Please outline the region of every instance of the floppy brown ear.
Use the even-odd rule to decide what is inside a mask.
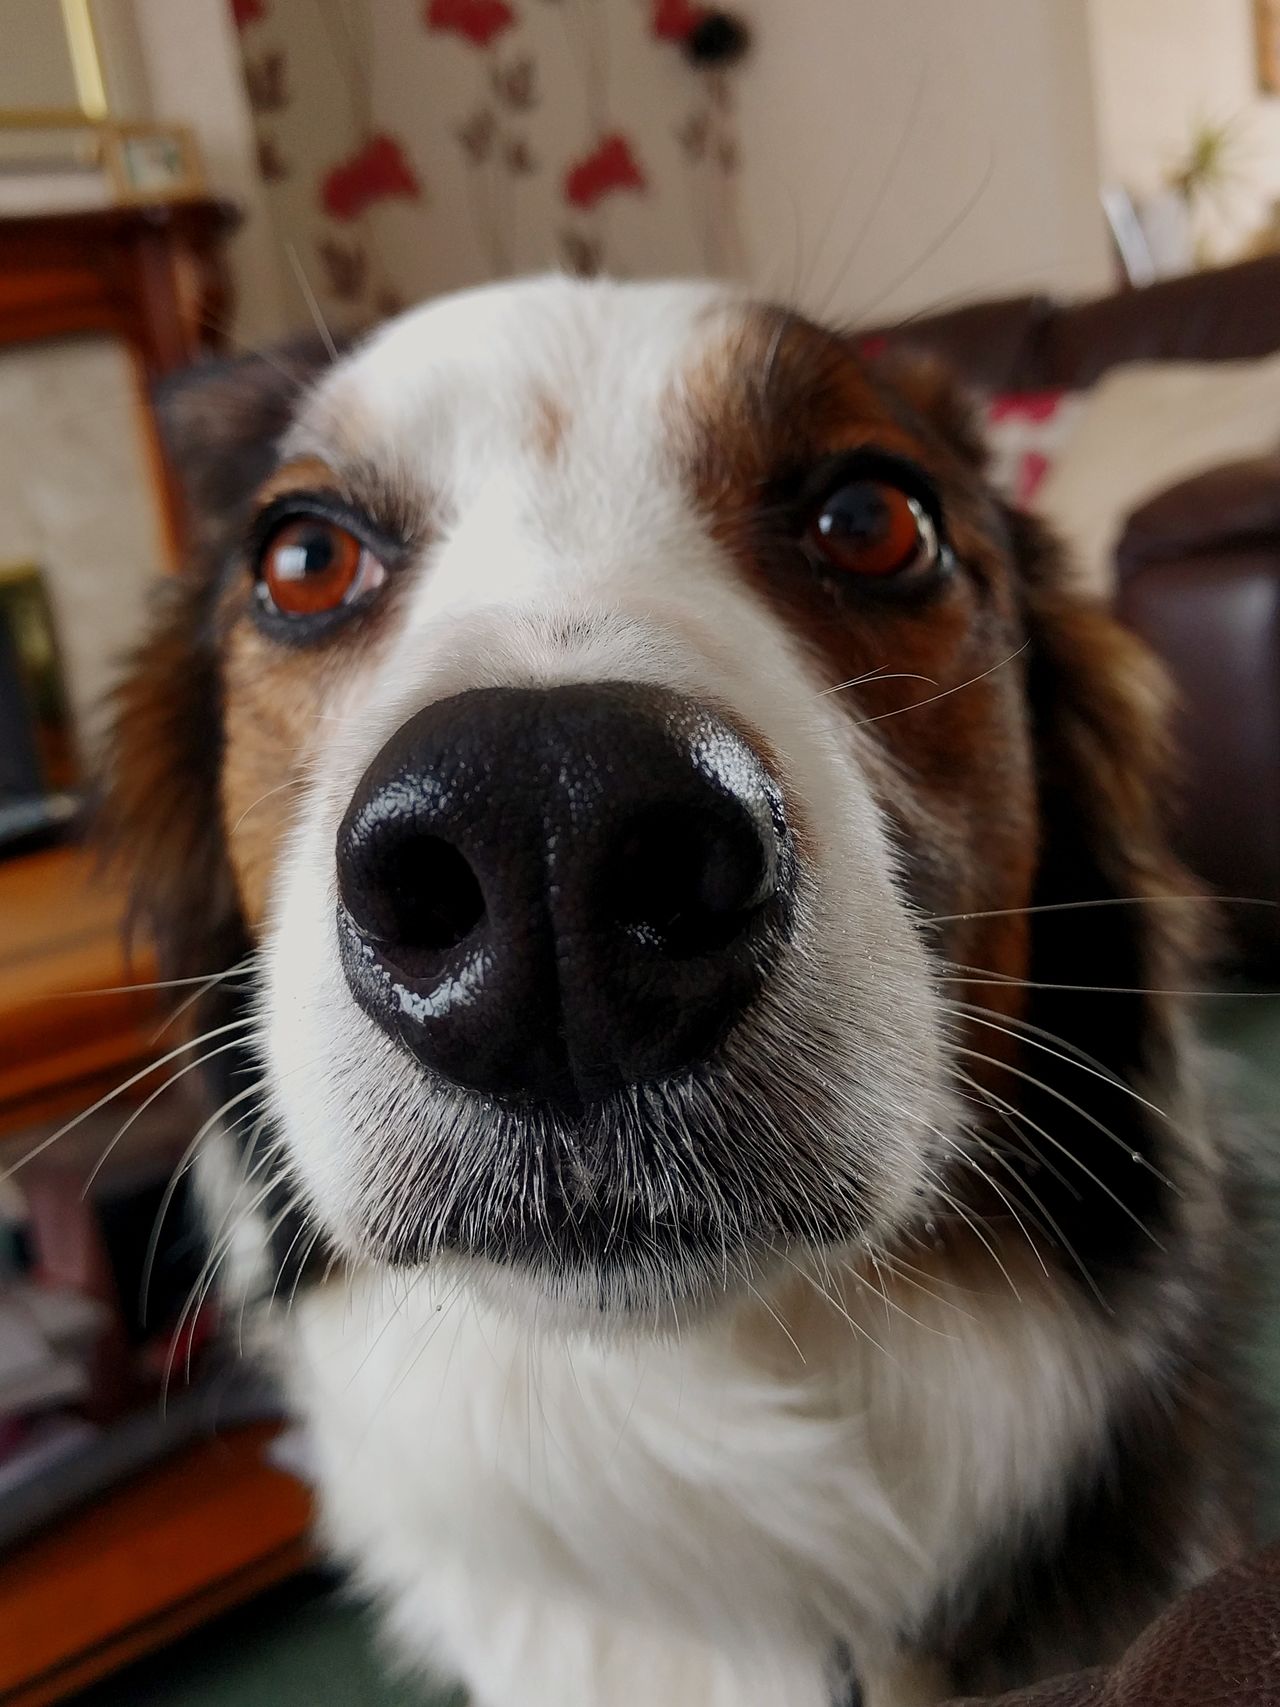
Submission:
[[[157,402],[166,445],[186,499],[189,554],[184,570],[155,587],[147,629],[113,698],[113,717],[105,757],[99,836],[110,860],[130,877],[134,922],[155,941],[166,977],[212,975],[241,957],[247,946],[225,849],[219,806],[222,710],[217,641],[217,605],[220,582],[252,493],[271,470],[278,440],[292,417],[299,393],[328,362],[327,352],[308,340],[272,352],[198,368],[163,387]]]
[[[1169,837],[1174,766],[1169,736],[1170,687],[1155,657],[1102,607],[1067,591],[1057,546],[1035,520],[1012,511],[1006,518],[1019,564],[1028,640],[1027,680],[1038,773],[1040,849],[1032,915],[1029,1020],[1116,1080],[1115,1085],[1037,1050],[1024,1050],[1024,1065],[1046,1084],[1027,1111],[1066,1144],[1083,1165],[1068,1171],[1084,1202],[1060,1204],[1082,1256],[1122,1258],[1145,1224],[1154,1232],[1169,1209],[1161,1183],[1171,1127],[1133,1094],[1135,1090],[1176,1119],[1186,997],[1198,984],[1205,910],[1193,880],[1172,854]]]

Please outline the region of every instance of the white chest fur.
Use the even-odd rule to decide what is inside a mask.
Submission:
[[[685,1703],[819,1707],[829,1696],[825,1668],[839,1639],[854,1648],[877,1705],[931,1699],[928,1684],[893,1682],[898,1648],[976,1545],[1052,1498],[1072,1460],[1097,1448],[1108,1392],[1122,1363],[1114,1341],[1032,1283],[979,1289],[900,1287],[898,1300],[826,1274],[834,1308],[810,1281],[793,1280],[770,1301],[667,1341],[609,1343],[537,1332],[485,1312],[469,1297],[430,1278],[366,1277],[298,1299],[294,1390],[316,1433],[328,1534],[387,1605],[396,1642],[412,1659],[462,1674],[484,1707],[680,1707]]]

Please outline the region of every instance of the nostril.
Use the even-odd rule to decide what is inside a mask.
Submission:
[[[723,950],[738,937],[777,888],[777,848],[737,806],[727,802],[722,815],[701,807],[677,806],[653,809],[630,826],[616,847],[609,873],[614,917],[636,935],[676,959]]]
[[[438,957],[462,943],[483,919],[486,910],[483,892],[471,865],[456,846],[438,836],[425,834],[399,836],[369,855],[374,868],[359,887],[359,897],[343,896],[360,933],[380,946],[389,958],[407,969],[424,958]]]

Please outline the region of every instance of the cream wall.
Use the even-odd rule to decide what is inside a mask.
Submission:
[[[1106,289],[1112,273],[1099,203],[1086,14],[1077,0],[762,0],[755,5],[760,51],[744,75],[741,102],[744,172],[742,208],[755,280],[854,323],[910,312],[934,303],[1037,288],[1069,293]]]
[[[1098,123],[1099,153],[1103,175],[1145,195],[1159,189],[1169,171],[1186,154],[1194,127],[1201,121],[1236,120],[1239,140],[1235,153],[1239,180],[1219,204],[1201,216],[1200,233],[1210,254],[1225,259],[1238,251],[1280,195],[1280,99],[1259,92],[1252,0],[1089,0],[1088,7]]]

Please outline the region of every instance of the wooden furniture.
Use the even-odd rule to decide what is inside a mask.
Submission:
[[[300,1484],[266,1463],[262,1454],[271,1430],[263,1425],[188,1446],[0,1557],[0,1699],[9,1707],[44,1707],[306,1564],[311,1501]],[[39,1127],[75,1115],[146,1067],[177,1040],[156,1034],[174,1003],[149,986],[156,975],[149,952],[126,953],[123,939],[124,893],[83,848],[69,846],[0,861],[0,1174],[40,1136]],[[230,298],[219,247],[237,218],[226,204],[205,201],[0,220],[0,347],[84,332],[114,335],[132,352],[156,484],[175,555],[182,528],[178,494],[163,460],[150,398],[155,381],[221,347]],[[55,1145],[58,1164],[87,1173],[73,1134]]]
[[[228,203],[202,199],[147,206],[110,208],[83,212],[0,218],[0,345],[94,331],[120,337],[139,355],[148,380],[154,380],[197,359],[204,349],[221,347],[230,303],[230,286],[221,255],[221,242],[239,220]]]
[[[224,347],[232,293],[222,245],[240,217],[228,203],[209,199],[195,199],[162,204],[0,219],[0,347],[75,334],[98,333],[119,337],[135,357],[150,454],[174,553],[182,534],[178,492],[163,457],[150,402],[150,389],[160,378]]]
[[[126,899],[117,882],[104,875],[86,849],[69,845],[0,862],[0,1137],[84,1108],[156,1056],[154,1036],[164,1011],[156,991],[142,987],[156,976],[150,953],[125,954],[123,928]]]
[[[268,1586],[289,1577],[309,1563],[310,1500],[301,1484],[266,1460],[272,1425],[253,1425],[201,1443],[124,1484],[87,1511],[53,1526],[0,1564],[0,1699],[9,1707],[46,1707]]]
[[[9,1707],[44,1707],[301,1568],[309,1561],[310,1498],[302,1486],[263,1459],[273,1428],[263,1424],[180,1448],[166,1459],[0,1557],[0,1699]],[[156,976],[149,954],[125,955],[121,925],[126,897],[84,848],[68,846],[0,862],[0,1173],[29,1147],[31,1123],[58,1120],[78,1112],[155,1059],[173,1039],[155,1034],[172,1002],[146,985]],[[56,1147],[83,1176],[92,1156],[75,1157],[75,1133]]]

